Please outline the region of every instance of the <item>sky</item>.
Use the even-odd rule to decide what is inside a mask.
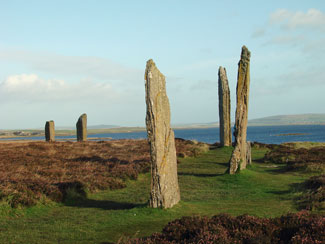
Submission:
[[[250,77],[249,119],[286,114],[325,113],[325,0],[288,0],[284,1],[236,0],[172,0],[158,1],[68,0],[44,1],[0,0],[0,129],[23,129],[44,127],[46,120],[54,120],[57,126],[74,126],[81,113],[88,114],[88,125],[144,126],[146,113],[144,75],[146,60],[153,59],[159,69],[166,77],[167,92],[170,102],[172,124],[218,122],[218,67],[226,67],[231,95],[231,115],[233,121],[236,107],[236,89],[238,65],[242,46],[246,45],[251,52]]]

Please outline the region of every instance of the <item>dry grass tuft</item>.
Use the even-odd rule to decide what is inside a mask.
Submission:
[[[196,157],[205,152],[209,151],[210,147],[210,145],[205,143],[194,141],[196,140],[185,140],[181,138],[177,138],[175,139],[177,155],[179,157],[185,158],[186,157]]]

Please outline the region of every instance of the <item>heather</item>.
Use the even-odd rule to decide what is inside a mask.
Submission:
[[[150,171],[150,164],[149,147],[146,140],[117,140],[113,141],[83,142],[81,143],[69,142],[56,142],[52,143],[38,142],[33,142],[1,143],[0,152],[0,198],[8,202],[13,207],[17,207],[18,205],[31,206],[47,199],[58,202],[64,201],[70,197],[77,197],[84,198],[88,192],[94,192],[107,189],[120,189],[126,187],[125,180],[130,179],[136,180],[139,174]],[[201,145],[207,145],[201,143],[197,145],[190,141],[180,140],[176,140],[177,149],[179,154],[191,156],[199,154]]]
[[[221,233],[219,237],[213,231],[212,238],[227,238],[232,241],[236,238],[245,238],[247,244],[249,238],[256,243],[260,240],[269,240],[270,236],[281,236],[271,225],[283,226],[280,222],[283,215],[288,230],[280,233],[298,233],[308,241],[315,236],[316,227],[322,224],[323,219],[316,220],[308,215],[293,219],[290,225],[286,218],[290,212],[293,217],[300,209],[307,186],[311,191],[317,190],[322,181],[317,178],[308,184],[304,184],[312,177],[321,175],[317,172],[298,170],[288,170],[286,163],[264,162],[264,155],[279,146],[253,143],[252,151],[253,164],[249,167],[236,175],[225,174],[233,148],[229,147],[220,148],[218,144],[208,146],[199,142],[176,139],[178,159],[178,176],[181,195],[181,202],[170,209],[152,209],[147,207],[150,189],[150,177],[148,156],[149,148],[145,140],[128,140],[84,143],[66,142],[47,143],[43,142],[23,143],[2,143],[0,149],[1,155],[11,155],[12,161],[0,156],[6,165],[1,172],[9,177],[23,171],[17,178],[21,179],[25,175],[29,177],[25,182],[43,177],[43,185],[33,185],[40,193],[39,199],[33,197],[37,191],[21,191],[22,196],[27,196],[35,201],[30,207],[20,202],[15,209],[9,205],[12,195],[3,196],[0,206],[0,243],[7,243],[47,243],[116,243],[138,238],[150,238],[154,233],[163,234],[169,223],[180,221],[180,225],[190,230],[194,231],[206,222]],[[116,188],[107,184],[107,188],[96,187],[92,182],[103,182],[100,175],[106,175],[122,185]],[[48,186],[47,182],[52,182],[53,186],[62,197],[62,201],[54,201],[47,195],[42,192]],[[324,210],[312,206],[307,212],[320,217],[324,215]],[[247,230],[236,231],[238,224],[247,223]],[[48,173],[52,177],[38,176],[35,169]],[[169,236],[182,233],[169,226]],[[257,233],[264,233],[259,240],[252,232],[253,225]],[[52,180],[55,176],[53,168],[62,173],[56,180]],[[301,243],[297,235],[290,234],[292,240]],[[305,227],[294,225],[305,222]],[[137,162],[145,168],[136,168]],[[189,216],[183,224],[182,217]],[[31,167],[22,171],[29,163]],[[211,229],[204,227],[204,233]],[[317,222],[308,221],[309,217]],[[69,164],[76,166],[70,169]],[[16,170],[10,170],[14,165]],[[8,190],[10,185],[6,182]],[[14,190],[11,194],[19,192]],[[214,219],[220,222],[214,223]],[[192,218],[195,223],[191,223]]]
[[[317,175],[319,176],[314,176],[305,181],[302,185],[303,189],[303,193],[301,197],[298,200],[300,207],[300,208],[310,210],[325,210],[325,175]]]
[[[296,171],[313,172],[325,172],[325,148],[324,146],[305,148],[303,147],[297,148],[292,144],[288,143],[283,145],[273,145],[271,150],[266,154],[264,158],[264,162],[269,162],[277,164],[286,164],[286,170]]]
[[[163,229],[161,233],[155,233],[149,237],[130,240],[128,243],[133,244],[153,244],[157,243],[166,244],[173,244],[177,243],[182,244],[203,243],[207,244],[220,243],[226,244],[239,243],[247,244],[264,243],[300,243],[317,244],[324,243],[325,239],[325,216],[319,215],[313,215],[306,212],[301,212],[294,214],[290,214],[276,218],[260,218],[248,215],[244,215],[233,217],[227,214],[220,214],[210,218],[197,216],[189,217],[184,217],[168,223]]]
[[[314,210],[325,210],[325,174],[324,176],[325,168],[325,147],[319,145],[319,143],[288,143],[281,145],[274,145],[270,147],[270,151],[266,153],[262,161],[265,163],[284,164],[283,170],[289,172],[302,172],[308,174],[314,175],[298,186],[299,190],[302,191],[302,196],[297,197],[297,203],[301,209]]]

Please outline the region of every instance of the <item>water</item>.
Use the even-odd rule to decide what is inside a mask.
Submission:
[[[286,142],[293,142],[298,141],[305,142],[303,141],[320,142],[325,142],[325,125],[293,125],[289,126],[274,126],[248,127],[248,136],[247,141],[256,141],[264,143],[274,144],[278,144]],[[282,134],[288,134],[290,133],[301,133],[301,135],[279,135]]]
[[[293,125],[289,126],[249,126],[247,130],[247,140],[270,144],[278,144],[286,142],[302,141],[325,142],[325,125]],[[219,141],[219,128],[206,128],[204,129],[178,129],[174,130],[175,134],[175,137],[191,140],[195,140],[208,143],[214,143]],[[114,133],[100,134],[89,136],[90,137],[111,137],[114,139],[121,139],[134,138],[132,139],[146,138],[146,132],[135,132],[131,133]],[[299,135],[285,135],[288,134],[298,134]]]
[[[247,129],[247,141],[255,141],[268,144],[278,144],[286,142],[306,141],[319,142],[325,142],[325,125],[292,125],[288,126],[249,126]],[[209,143],[213,143],[219,140],[219,128],[209,128],[205,129],[197,129],[175,130],[175,136],[180,137],[186,139],[195,139],[195,140]],[[299,134],[297,135],[287,135],[289,134]],[[234,136],[233,139],[234,142]]]
[[[249,126],[247,132],[247,140],[270,144],[279,144],[284,142],[303,141],[321,142],[325,142],[325,125],[292,125],[290,126]],[[175,129],[175,137],[183,138],[190,140],[195,140],[208,143],[214,143],[219,141],[219,128],[207,128],[203,129]],[[113,139],[135,139],[146,138],[146,132],[145,131],[141,132],[119,133],[109,133],[90,135],[87,137],[92,138],[107,138],[109,137]],[[23,138],[12,138],[9,140],[15,139],[20,140],[25,139],[32,140],[44,140],[44,137],[35,137]],[[76,139],[76,137],[66,136],[57,136],[56,139]],[[278,135],[281,134],[289,134],[293,134],[297,133],[300,135]]]

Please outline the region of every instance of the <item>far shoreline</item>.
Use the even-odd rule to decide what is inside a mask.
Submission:
[[[45,140],[45,135],[44,130],[38,129],[23,129],[21,130],[0,130],[0,141],[24,141],[28,140],[33,141],[41,141]],[[88,136],[91,136],[101,134],[134,133],[147,131],[145,127],[113,127],[115,128],[92,129],[88,129]],[[56,137],[67,137],[65,138],[57,138],[57,141],[72,141],[76,140],[76,130],[70,129],[58,129],[54,132]],[[219,129],[219,125],[196,125],[189,126],[176,126],[172,127],[174,131],[181,130],[186,130],[215,129]],[[325,126],[325,124],[298,124],[268,125],[261,125],[251,124],[247,127],[277,127],[288,126],[292,127],[299,126]],[[273,136],[306,135],[306,133],[296,132],[289,132],[291,133],[277,134]],[[89,140],[98,140],[102,139],[104,140],[108,140],[112,139],[108,134],[107,137],[88,137]]]

